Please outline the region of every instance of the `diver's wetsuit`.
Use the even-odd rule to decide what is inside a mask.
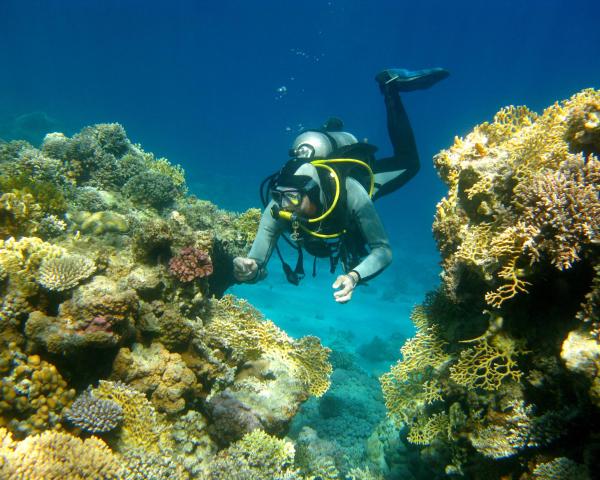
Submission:
[[[358,229],[369,249],[369,253],[358,265],[352,268],[360,275],[361,280],[367,280],[378,274],[388,266],[392,258],[392,253],[388,238],[382,223],[372,201],[363,186],[351,176],[346,179],[347,203],[350,223]],[[262,216],[256,238],[247,257],[256,260],[259,270],[254,282],[263,279],[266,275],[266,265],[281,233],[290,225],[288,221],[274,218],[270,212],[275,203],[271,201],[267,206]]]
[[[399,93],[384,87],[383,91],[386,108],[388,133],[394,152],[394,156],[381,159],[376,161],[374,166],[375,180],[375,190],[373,196],[373,201],[398,189],[415,176],[420,167],[420,163],[413,131],[407,114],[402,103]]]
[[[360,183],[351,177],[346,178],[346,199],[350,222],[362,236],[369,250],[368,254],[358,265],[353,267],[362,280],[368,280],[383,271],[391,262],[392,254],[388,238],[378,214],[372,201],[401,187],[417,173],[420,167],[419,158],[412,128],[398,92],[384,87],[382,91],[386,105],[388,133],[394,150],[394,156],[375,161],[374,167],[375,187],[372,200]],[[256,261],[259,268],[257,276],[250,283],[263,279],[267,275],[266,266],[280,235],[289,225],[288,221],[274,219],[270,212],[275,202],[271,201],[264,210],[257,235],[248,256]]]

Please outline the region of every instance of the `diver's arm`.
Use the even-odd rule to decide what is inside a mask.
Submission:
[[[370,252],[353,270],[359,274],[361,280],[367,280],[382,272],[392,262],[392,252],[386,232],[379,216],[371,200],[362,185],[351,177],[346,180],[347,194],[347,203],[350,214],[358,226],[369,248]]]
[[[247,258],[254,260],[258,267],[255,277],[244,281],[247,283],[254,283],[264,279],[267,275],[267,271],[266,266],[280,235],[285,227],[285,221],[281,220],[276,220],[272,215],[270,211],[275,202],[271,201],[264,210],[259,225],[257,234]]]

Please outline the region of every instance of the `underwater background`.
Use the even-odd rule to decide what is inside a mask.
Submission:
[[[436,207],[452,186],[452,178],[435,169],[433,157],[484,122],[493,122],[495,113],[507,105],[525,105],[536,113],[585,89],[600,88],[600,3],[591,0],[467,1],[237,1],[34,1],[0,0],[0,140],[24,140],[44,152],[44,137],[54,131],[74,139],[86,126],[120,123],[131,143],[184,169],[187,192],[237,216],[251,208],[262,208],[258,194],[259,183],[285,163],[293,138],[305,128],[319,127],[331,116],[341,117],[347,131],[379,147],[378,158],[391,155],[383,100],[373,76],[382,69],[444,67],[450,71],[449,78],[427,90],[402,95],[414,130],[421,159],[421,172],[403,188],[376,203],[390,238],[395,260],[385,272],[357,290],[351,303],[342,306],[334,302],[327,260],[318,262],[316,278],[310,276],[312,258],[305,260],[306,277],[298,288],[287,283],[276,256],[270,263],[268,279],[254,286],[222,281],[223,292],[249,302],[292,338],[318,336],[323,346],[334,350],[333,390],[316,400],[324,392],[313,385],[295,397],[287,419],[270,422],[266,432],[282,437],[288,433],[296,442],[305,478],[434,478],[457,475],[472,478],[541,478],[532,474],[540,458],[527,467],[505,464],[497,470],[445,468],[461,456],[453,450],[445,464],[440,453],[418,456],[419,441],[360,447],[387,415],[379,380],[401,356],[400,347],[423,328],[411,321],[411,312],[450,275],[439,278],[449,254],[439,247],[451,242],[439,226],[435,242],[432,228]],[[188,363],[199,382],[186,390],[185,407],[162,410],[174,424],[176,416],[200,411],[208,424],[218,424],[218,407],[206,407],[206,412],[190,398],[226,397],[225,374],[194,367]],[[80,378],[64,366],[65,358],[37,334],[35,343],[18,347],[56,366],[78,394],[110,375],[95,371]],[[589,467],[587,473],[563,473],[563,478],[596,478],[582,446],[598,433],[595,422],[573,462]],[[65,299],[52,293],[29,301],[54,319]],[[240,439],[239,435],[210,432],[215,443],[196,457],[205,459]],[[5,149],[1,175],[17,175],[23,158]],[[193,478],[236,478],[219,464],[207,473],[186,465]],[[70,236],[89,219],[69,212],[65,219]],[[60,422],[48,420],[44,428],[20,429],[3,419],[17,439]],[[590,259],[588,267],[573,274],[591,286],[595,263]],[[171,294],[160,301],[182,304],[195,297],[188,292]],[[153,477],[128,472],[131,478],[172,478],[173,470],[157,468]],[[333,453],[317,473],[314,449]],[[0,414],[26,422],[28,415],[15,413],[0,401]],[[597,419],[598,400],[577,418],[577,433],[582,417]],[[132,378],[113,372],[111,378],[136,386]],[[174,242],[169,253],[176,259],[185,245]],[[189,320],[205,310],[181,307]],[[458,335],[462,340],[479,336],[485,328]],[[97,386],[96,396],[117,401],[117,393],[102,393]],[[117,452],[127,439],[107,439]],[[166,218],[170,215],[162,204],[149,206]],[[28,318],[15,318],[17,331],[23,331]],[[283,471],[263,478],[297,478]],[[183,346],[174,346],[168,350],[185,358]],[[590,246],[597,259],[597,237],[591,235]],[[156,346],[145,357],[167,355]],[[166,268],[168,259],[157,256],[152,261]],[[394,437],[387,426],[387,438],[406,438],[406,430]],[[581,286],[581,295],[569,301],[581,303],[587,287]],[[151,398],[155,388],[141,387],[137,388]],[[485,460],[510,457],[494,451]],[[457,399],[460,393],[452,389],[446,397]],[[228,228],[235,225],[213,213]],[[133,344],[120,340],[109,348]],[[255,472],[238,478],[262,478]],[[287,251],[286,260],[295,263],[295,256]],[[393,457],[414,448],[399,461]],[[122,244],[106,240],[118,251]],[[600,353],[591,362],[600,367]],[[138,238],[137,249],[148,247]],[[11,191],[5,182],[0,194]],[[238,395],[235,401],[253,402]],[[240,254],[247,245],[234,246]],[[540,323],[537,334],[547,334]],[[342,368],[352,362],[357,370]],[[523,477],[507,475],[527,471]],[[15,373],[6,367],[6,378]]]

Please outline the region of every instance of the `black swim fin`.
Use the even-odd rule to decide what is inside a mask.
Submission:
[[[375,79],[379,84],[382,91],[390,89],[400,92],[406,92],[421,89],[426,89],[449,76],[449,72],[445,69],[441,68],[432,68],[412,71],[405,69],[387,69],[382,71],[376,75]]]

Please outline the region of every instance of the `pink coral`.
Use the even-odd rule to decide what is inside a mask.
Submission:
[[[182,249],[178,255],[172,258],[169,262],[169,272],[181,282],[190,282],[196,279],[211,275],[213,271],[213,266],[210,256],[206,252],[192,246]]]

